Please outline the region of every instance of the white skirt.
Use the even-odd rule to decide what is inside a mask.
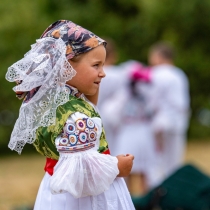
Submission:
[[[114,149],[111,151],[114,156],[121,154],[131,154],[135,156],[132,169],[131,173],[143,173],[147,174],[150,169],[154,167],[155,162],[154,147],[154,140],[150,124],[145,122],[146,123],[128,123],[121,127],[114,141],[115,141]]]
[[[123,178],[117,177],[112,184],[108,190],[103,193],[97,196],[89,196],[76,199],[72,195],[68,193],[56,194],[52,194],[50,190],[50,174],[46,173],[41,183],[36,200],[34,210],[135,210],[129,193],[127,187]]]

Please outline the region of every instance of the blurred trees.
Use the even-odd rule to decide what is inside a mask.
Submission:
[[[190,82],[191,95],[192,119],[189,131],[189,138],[205,138],[209,137],[210,133],[209,129],[199,124],[196,118],[198,112],[202,107],[210,108],[210,85],[209,81],[210,75],[209,67],[210,47],[209,35],[210,29],[210,0],[204,0],[132,0],[128,1],[124,0],[62,0],[58,1],[54,0],[42,0],[32,1],[22,0],[16,1],[8,0],[7,2],[1,1],[0,6],[1,23],[0,26],[0,72],[1,92],[0,115],[0,149],[7,145],[14,121],[17,117],[19,107],[21,102],[16,99],[15,95],[11,89],[15,85],[5,81],[5,74],[8,67],[22,57],[30,49],[30,45],[34,43],[40,36],[47,26],[58,19],[68,19],[79,24],[101,36],[109,36],[116,40],[120,56],[120,62],[130,59],[135,59],[146,63],[148,48],[155,42],[161,40],[167,40],[172,42],[177,49],[177,57],[176,64],[186,72]]]

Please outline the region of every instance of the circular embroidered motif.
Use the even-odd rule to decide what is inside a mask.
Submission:
[[[93,131],[90,131],[89,136],[90,141],[92,141],[96,140],[96,136],[97,136],[95,131],[91,130]]]
[[[86,126],[84,121],[80,119],[76,121],[76,126],[78,130],[83,131],[85,130]]]
[[[70,135],[69,136],[69,141],[71,145],[75,145],[77,143],[77,139],[78,140],[76,135],[72,134]]]
[[[75,125],[71,123],[68,123],[66,126],[66,132],[69,134],[74,133],[76,129]]]
[[[94,122],[90,119],[88,117],[86,122],[87,124],[87,126],[88,128],[93,129],[95,126]]]
[[[81,132],[79,135],[79,140],[83,143],[85,143],[87,140],[87,134],[85,132]]]
[[[59,145],[66,146],[68,143],[68,138],[63,137],[63,139],[62,137],[59,141]]]
[[[72,90],[71,89],[67,84],[65,87],[65,92],[69,94],[71,94]]]

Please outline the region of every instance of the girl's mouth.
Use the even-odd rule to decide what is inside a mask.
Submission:
[[[94,83],[99,85],[100,84],[100,80],[99,82],[94,82]]]

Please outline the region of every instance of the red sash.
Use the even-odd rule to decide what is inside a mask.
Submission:
[[[58,161],[50,158],[46,158],[46,163],[44,169],[46,173],[47,171],[49,175],[50,174],[52,177],[53,173],[54,167]],[[106,154],[110,155],[110,151],[108,150],[107,150],[101,154]]]

